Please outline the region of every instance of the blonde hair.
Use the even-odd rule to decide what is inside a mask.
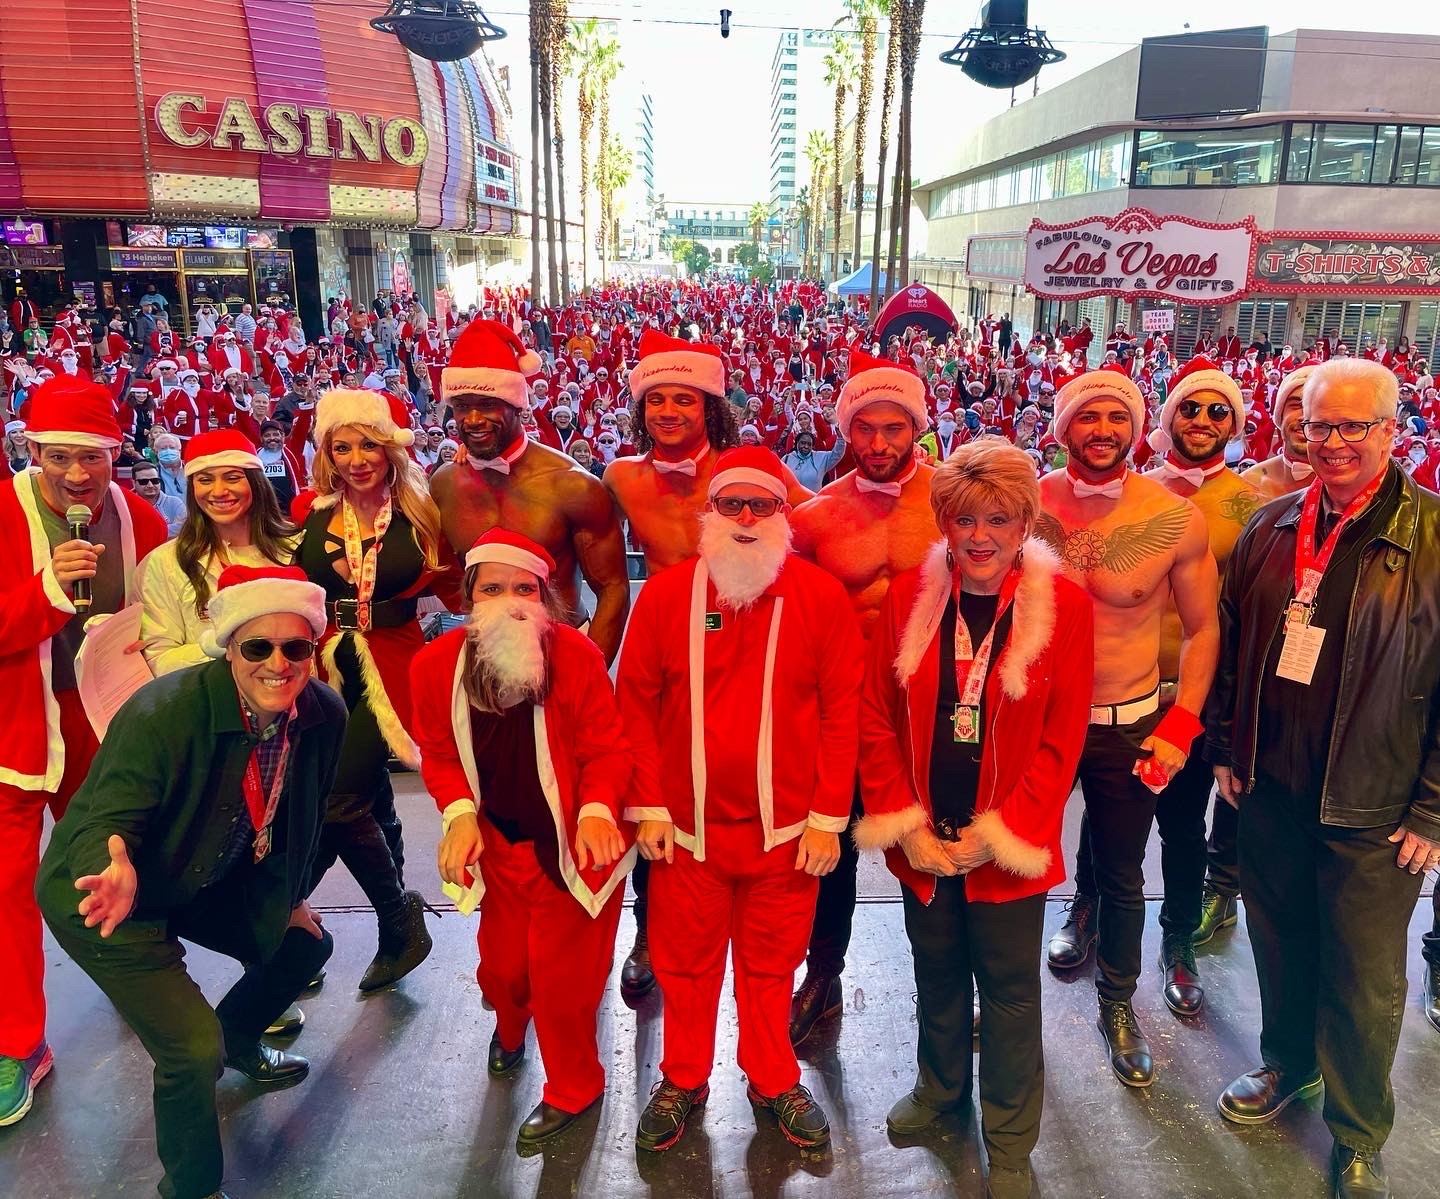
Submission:
[[[1002,438],[986,436],[959,447],[936,470],[932,479],[930,499],[937,524],[941,530],[962,514],[998,509],[1023,522],[1027,534],[1033,526],[1040,507],[1040,498],[1035,462],[1027,453]]]
[[[343,482],[333,462],[330,446],[337,428],[354,428],[383,448],[389,467],[389,485],[392,500],[413,526],[427,569],[438,570],[442,534],[440,512],[429,494],[425,474],[403,447],[374,426],[363,424],[337,426],[327,429],[312,465],[312,480],[317,493],[323,496],[337,494],[343,489]]]

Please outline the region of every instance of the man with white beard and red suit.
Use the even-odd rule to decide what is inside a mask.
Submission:
[[[677,1143],[693,1108],[707,1099],[727,947],[733,955],[741,1066],[754,1107],[772,1113],[791,1142],[814,1147],[829,1141],[829,1123],[804,1086],[788,1032],[791,985],[809,940],[818,882],[840,859],[839,836],[850,821],[864,647],[845,589],[831,574],[791,553],[787,475],[776,456],[763,447],[739,447],[720,454],[708,484],[697,555],[651,577],[637,599],[622,651],[616,688],[637,761],[638,802],[626,806],[625,817],[639,821],[639,852],[651,862],[649,940],[653,969],[665,998],[663,1075],[638,1123],[637,1147],[658,1152]]]
[[[552,580],[557,565],[545,549],[524,535],[493,527],[466,553],[464,588],[473,605],[466,628],[453,630],[427,646],[412,662],[415,721],[425,783],[442,814],[443,835],[438,854],[440,874],[464,913],[480,905],[478,983],[497,1016],[487,1067],[494,1078],[511,1075],[524,1060],[526,1030],[532,1019],[547,1075],[542,1100],[518,1130],[523,1148],[551,1140],[602,1097],[605,1079],[597,1048],[596,1019],[611,967],[626,875],[634,863],[633,826],[622,819],[622,797],[631,791],[633,758],[600,649],[568,624]]]

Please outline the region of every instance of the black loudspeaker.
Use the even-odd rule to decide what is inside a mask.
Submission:
[[[970,29],[953,48],[940,56],[942,62],[960,67],[964,74],[981,85],[998,89],[1013,88],[1034,79],[1044,66],[1063,61],[1066,55],[1054,47],[1044,32],[1028,26],[1028,3],[1024,0],[992,0],[981,9],[981,27]]]

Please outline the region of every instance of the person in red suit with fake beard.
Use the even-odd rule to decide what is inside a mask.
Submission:
[[[652,577],[638,596],[617,674],[621,708],[634,742],[641,802],[624,813],[639,822],[639,852],[653,862],[649,938],[653,970],[665,997],[665,1048],[659,1084],[639,1121],[636,1146],[654,1152],[679,1141],[692,1109],[707,1099],[727,947],[733,955],[741,1057],[752,1105],[775,1116],[788,1139],[804,1147],[828,1142],[829,1122],[803,1085],[788,1031],[791,984],[807,947],[819,877],[835,868],[852,803],[863,644],[843,586],[830,575],[790,552],[786,472],[772,452],[760,447],[739,447],[720,454],[708,487],[698,555]]]
[[[463,913],[480,906],[478,983],[497,1015],[487,1065],[492,1076],[507,1077],[524,1063],[526,1029],[533,1018],[547,1076],[542,1100],[518,1130],[521,1147],[549,1142],[602,1097],[605,1076],[598,1054],[596,1020],[610,970],[627,874],[634,862],[633,825],[622,821],[621,805],[632,784],[632,755],[600,650],[566,622],[549,582],[556,566],[547,550],[523,535],[495,527],[481,536],[465,557],[464,590],[474,604],[465,629],[452,630],[425,648],[412,663],[412,691],[424,782],[443,814],[439,872]]]

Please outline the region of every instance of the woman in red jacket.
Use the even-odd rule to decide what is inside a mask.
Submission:
[[[861,849],[882,849],[903,887],[906,928],[912,944],[919,1013],[918,1075],[915,1087],[892,1108],[887,1122],[895,1134],[915,1134],[968,1100],[971,1091],[972,975],[980,995],[980,1100],[991,1173],[988,1194],[1001,1198],[1030,1195],[1030,1154],[1038,1139],[1043,1093],[1039,963],[1046,892],[1065,877],[1060,845],[1062,818],[1089,722],[1094,623],[1088,596],[1062,576],[1051,550],[1029,537],[1040,503],[1033,462],[1024,452],[995,437],[962,446],[935,471],[930,499],[943,540],[921,566],[896,579],[889,592],[873,639],[861,713],[860,776],[865,812],[854,834]]]

